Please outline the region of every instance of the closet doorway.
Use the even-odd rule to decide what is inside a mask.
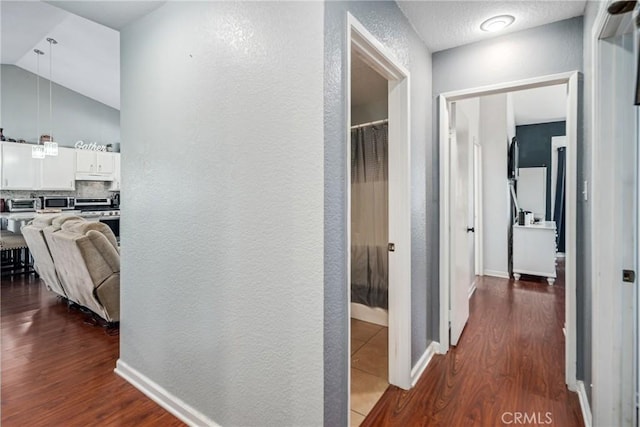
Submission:
[[[390,384],[406,389],[411,387],[411,320],[410,302],[411,280],[410,185],[409,116],[409,72],[352,16],[348,14],[347,67],[347,132],[346,139],[348,188],[346,201],[347,223],[347,289],[350,300],[349,311],[349,396],[350,418],[355,426],[361,422]]]

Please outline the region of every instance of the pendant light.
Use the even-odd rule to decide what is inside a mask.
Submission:
[[[45,155],[54,156],[58,156],[58,144],[53,141],[53,127],[52,104],[52,46],[58,43],[55,39],[51,38],[46,38],[47,42],[49,42],[50,48],[50,65],[49,72],[50,70],[49,83],[49,111],[51,131],[49,137],[49,141],[44,141],[44,147]]]
[[[33,49],[36,54],[37,61],[36,84],[36,104],[37,116],[36,120],[37,138],[36,137],[37,144],[32,147],[32,158],[44,159],[45,155],[45,150],[43,146],[39,144],[40,138],[40,130],[39,126],[40,118],[40,103],[39,66],[39,60],[41,55],[44,55],[44,52],[38,49]]]

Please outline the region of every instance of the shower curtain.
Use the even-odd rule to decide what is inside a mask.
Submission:
[[[388,238],[388,124],[382,124],[353,129],[351,135],[351,248],[351,301],[373,307],[388,308],[388,254],[387,250]]]

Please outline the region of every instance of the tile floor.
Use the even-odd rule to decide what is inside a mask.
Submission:
[[[380,398],[388,386],[388,328],[354,319],[351,319],[351,426],[359,426]]]

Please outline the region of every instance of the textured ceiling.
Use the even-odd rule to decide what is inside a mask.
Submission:
[[[398,5],[430,50],[434,52],[479,41],[496,36],[542,25],[574,17],[583,15],[586,1],[582,0],[548,1],[544,0],[532,1],[399,1]],[[515,22],[509,27],[503,31],[490,33],[480,30],[480,24],[488,18],[502,14],[509,14],[515,16]]]

